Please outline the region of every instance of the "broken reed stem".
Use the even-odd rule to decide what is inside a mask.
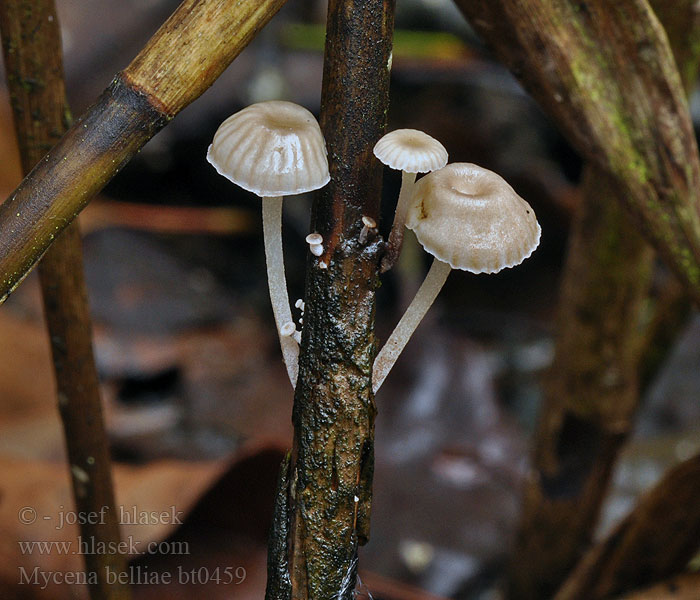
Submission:
[[[120,548],[119,519],[114,500],[109,445],[102,414],[98,375],[93,355],[90,317],[83,271],[81,238],[77,223],[73,223],[60,234],[40,264],[40,280],[56,379],[58,404],[63,424],[75,504],[78,513],[84,515],[102,515],[98,523],[90,519],[80,522],[80,538],[95,547]],[[0,27],[7,78],[23,169],[27,173],[56,142],[69,125],[70,115],[65,95],[59,27],[53,0],[5,0],[0,6]],[[116,551],[84,554],[85,566],[90,586],[92,600],[126,600],[131,597],[128,585],[118,582],[127,569],[127,556]]]
[[[157,131],[208,88],[220,74],[282,6],[286,0],[241,0],[234,2],[219,0],[185,0],[126,69],[118,75],[94,105],[79,119],[0,207],[0,304],[12,292],[43,254],[56,236],[68,225],[93,197]]]
[[[700,304],[700,160],[683,88],[666,35],[646,0],[590,0],[584,3],[572,0],[455,0],[478,32],[548,113],[583,157],[614,177],[623,192],[619,197],[641,227],[642,231],[676,274],[696,304]]]
[[[562,281],[554,362],[546,377],[544,400],[536,437],[532,471],[525,484],[522,516],[508,581],[509,598],[549,598],[561,584],[590,543],[617,456],[632,427],[639,402],[639,365],[653,338],[656,361],[678,331],[682,313],[658,314],[666,305],[657,307],[657,316],[675,325],[662,332],[658,326],[648,333],[647,345],[640,343],[641,324],[654,255],[624,213],[618,188],[610,177],[590,163],[584,169],[582,202],[573,224]],[[696,25],[694,36],[698,36],[695,0],[687,0],[662,13],[678,62],[687,76],[684,87],[690,91],[696,78],[685,65],[698,65],[700,45],[694,42],[689,22]],[[659,338],[668,333],[665,345]]]
[[[663,580],[682,571],[700,547],[700,454],[679,464],[667,472],[659,483],[642,497],[630,515],[601,542],[588,552],[556,595],[554,600],[603,600],[654,582]]]
[[[380,238],[370,235],[361,241],[363,215],[378,220],[382,167],[371,151],[384,132],[388,107],[389,67],[393,28],[393,0],[330,0],[328,12],[320,123],[327,143],[331,182],[314,196],[311,229],[324,237],[324,255],[308,259],[303,338],[293,413],[294,439],[286,501],[289,520],[280,526],[278,504],[269,555],[267,600],[351,600],[354,596],[358,545],[368,541],[372,491],[374,419],[376,411],[371,384],[372,367],[376,351],[374,332],[375,296],[382,245]],[[287,561],[289,578],[279,576]],[[280,556],[280,546],[286,550],[286,556]],[[321,260],[329,267],[320,269]]]

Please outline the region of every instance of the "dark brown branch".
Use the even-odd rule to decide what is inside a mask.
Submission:
[[[681,572],[700,547],[700,454],[670,470],[656,486],[643,497],[630,515],[601,543],[596,546],[587,554],[556,596],[554,600],[602,600],[634,589],[646,584],[662,580]]]
[[[700,164],[694,135],[681,83],[666,36],[646,0],[590,0],[583,2],[568,0],[456,0],[475,28],[556,122],[571,142],[585,158],[616,178],[623,193],[620,197],[652,243],[678,276],[696,303],[700,303]]]
[[[389,64],[393,26],[393,0],[331,0],[329,5],[323,79],[321,123],[329,151],[331,182],[315,198],[311,227],[324,237],[324,254],[319,258],[309,257],[299,382],[296,389],[293,417],[295,432],[288,497],[290,521],[288,535],[289,590],[268,590],[268,600],[282,598],[324,600],[353,598],[358,544],[366,543],[369,535],[375,408],[371,382],[372,366],[376,350],[374,334],[375,291],[382,243],[375,237],[361,242],[362,215],[378,219],[381,182],[381,164],[373,157],[372,148],[384,131],[388,104]]]
[[[222,2],[218,0],[185,0],[128,67],[118,76],[93,107],[88,110],[14,192],[0,207],[0,303],[18,285],[63,228],[67,226],[92,198],[151,137],[181,110],[207,89],[283,4],[286,0],[243,0],[236,2]]]
[[[119,520],[114,500],[108,440],[102,416],[98,376],[93,356],[89,310],[83,272],[81,239],[77,223],[73,223],[61,233],[40,264],[40,278],[57,386],[57,396],[64,429],[76,508],[80,515],[101,515],[99,520],[88,519],[80,524],[81,538],[95,547],[120,548]],[[31,169],[69,126],[70,115],[65,96],[59,26],[53,0],[5,0],[0,6],[0,26],[7,77],[22,163],[25,173]],[[130,599],[129,586],[115,581],[126,572],[127,556],[121,552],[105,552],[84,555],[86,571],[95,574],[95,578],[89,577],[91,597],[96,600]]]

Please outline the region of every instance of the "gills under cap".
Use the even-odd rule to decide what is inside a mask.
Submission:
[[[228,118],[219,127],[207,152],[207,159],[220,174],[241,187],[262,197],[271,197],[298,194],[323,187],[330,180],[325,142],[315,117],[306,109],[293,103],[284,101],[268,101],[251,105]]]
[[[441,143],[424,132],[413,129],[398,129],[383,136],[376,144],[373,151],[375,155],[381,162],[394,169],[410,173],[422,173],[436,170],[445,166],[448,159],[448,153]]]
[[[507,182],[494,172],[470,163],[453,163],[424,177],[416,184],[407,217],[407,227],[413,230],[426,251],[453,268],[478,273],[493,273],[519,264],[531,255],[539,243],[541,230],[531,206],[518,195]]]

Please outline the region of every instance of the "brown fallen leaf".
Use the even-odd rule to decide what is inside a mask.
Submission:
[[[74,512],[66,466],[62,464],[1,458],[0,466],[0,557],[4,559],[0,567],[0,598],[36,598],[56,600],[86,597],[87,589],[80,574],[83,567],[80,551],[107,551],[80,539],[76,519],[81,517]],[[114,471],[117,505],[122,525],[122,546],[118,550],[134,555],[152,550],[150,545],[163,539],[178,527],[203,491],[217,479],[225,465],[222,461],[203,463],[190,463],[182,461],[163,461],[139,467],[116,465]],[[100,513],[82,517],[100,520]]]
[[[19,416],[23,417],[44,412],[53,405],[55,393],[52,377],[52,366],[47,335],[43,323],[35,318],[25,318],[4,307],[0,314],[0,382],[0,425],[3,421]]]

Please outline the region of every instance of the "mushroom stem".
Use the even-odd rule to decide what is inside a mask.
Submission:
[[[384,256],[381,262],[380,271],[384,273],[391,269],[397,261],[400,254],[403,241],[405,224],[415,179],[417,174],[402,171],[402,182],[391,231],[387,243]]]
[[[452,268],[448,263],[435,259],[424,281],[403,316],[377,356],[374,363],[372,380],[373,384],[373,393],[377,392],[415,330],[434,301],[444,284]]]
[[[263,230],[268,282],[270,297],[283,357],[292,386],[296,387],[298,368],[299,345],[293,336],[285,336],[281,334],[281,330],[284,325],[293,321],[289,301],[284,268],[281,228],[282,224],[282,205],[283,197],[266,197],[262,199],[262,212]]]

